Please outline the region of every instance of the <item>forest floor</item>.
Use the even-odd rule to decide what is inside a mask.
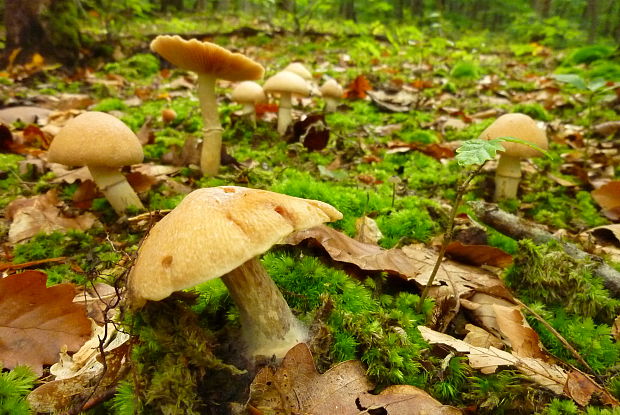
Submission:
[[[256,126],[241,115],[241,106],[231,101],[232,82],[217,81],[217,96],[226,152],[218,175],[205,178],[198,168],[202,122],[193,73],[177,69],[148,50],[154,27],[141,27],[114,52],[115,61],[95,63],[71,73],[38,59],[0,72],[0,198],[1,218],[0,287],[0,413],[181,413],[324,414],[341,408],[341,414],[487,413],[492,414],[620,414],[620,327],[619,316],[620,230],[620,61],[612,48],[598,45],[560,51],[538,43],[509,43],[485,33],[450,36],[404,27],[397,32],[374,26],[350,35],[295,36],[259,28],[202,38],[250,57],[265,66],[265,80],[292,62],[302,62],[312,74],[310,97],[293,99],[294,126],[281,138],[276,130],[277,100],[257,105]],[[262,256],[261,262],[311,336],[305,346],[294,346],[282,361],[250,362],[239,346],[239,313],[219,278],[132,313],[125,306],[125,281],[146,233],[193,190],[217,186],[246,186],[329,203],[343,214],[341,220],[294,235]],[[122,169],[149,213],[135,210],[119,217],[98,190],[86,168],[74,169],[47,161],[47,148],[65,124],[83,111],[104,111],[119,118],[137,134],[145,154],[145,162]],[[527,113],[549,137],[549,156],[523,160],[518,197],[490,206],[475,202],[493,202],[496,159],[486,163],[465,190],[455,221],[454,240],[423,305],[419,299],[435,263],[461,185],[475,167],[457,163],[456,150],[504,113]],[[318,88],[331,77],[346,90],[335,112],[326,113]],[[162,33],[200,33],[194,26],[172,19]],[[550,234],[546,241],[537,237],[540,226]],[[566,250],[566,241],[579,248]],[[610,266],[599,273],[603,260]]]

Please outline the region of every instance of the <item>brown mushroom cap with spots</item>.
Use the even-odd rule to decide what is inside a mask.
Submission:
[[[117,213],[122,214],[130,206],[143,209],[143,205],[138,197],[119,170],[120,167],[139,163],[143,160],[143,150],[136,135],[122,121],[106,113],[93,111],[83,113],[72,119],[60,130],[51,143],[48,153],[48,161],[73,166],[87,166],[95,182]]]
[[[161,55],[167,60],[181,68],[198,73],[198,93],[204,124],[204,131],[203,146],[201,156],[201,169],[205,175],[214,175],[218,173],[220,162],[222,138],[222,128],[219,118],[215,93],[215,83],[218,78],[232,81],[255,80],[262,78],[265,70],[261,65],[244,55],[231,52],[219,46],[209,42],[202,42],[195,39],[186,40],[177,35],[173,36],[163,35],[157,37],[151,42],[150,49]]]
[[[501,152],[496,172],[496,182],[495,197],[496,201],[516,198],[521,175],[521,166],[519,161],[523,158],[536,157],[541,156],[541,152],[531,147],[522,144],[510,142],[501,142],[506,151]],[[479,138],[488,140],[505,137],[514,137],[528,142],[544,150],[548,149],[548,141],[544,130],[538,127],[535,121],[527,115],[519,113],[511,113],[502,115],[498,118],[480,134]]]
[[[293,315],[278,289],[262,267],[257,257],[282,241],[292,232],[342,218],[342,214],[330,205],[319,201],[298,198],[267,191],[231,186],[199,189],[189,194],[175,209],[152,228],[139,250],[137,259],[128,281],[129,298],[132,308],[140,307],[148,300],[159,301],[175,291],[191,287],[211,279],[222,277],[240,312],[241,322],[245,336],[254,352],[266,348],[270,354],[281,347],[285,349],[304,339],[305,333]]]

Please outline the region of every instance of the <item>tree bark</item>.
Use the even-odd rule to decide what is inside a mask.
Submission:
[[[424,19],[424,4],[423,0],[410,0],[410,11],[411,15],[414,20],[420,20],[420,21]]]
[[[610,292],[616,298],[620,297],[620,273],[605,263],[603,259],[597,256],[584,252],[574,244],[562,241],[535,224],[499,209],[497,205],[479,201],[469,202],[469,204],[477,218],[482,222],[500,232],[517,240],[524,239],[531,239],[534,243],[541,244],[554,240],[560,243],[565,252],[575,258],[580,259],[588,259],[594,264],[593,273],[603,280],[604,285]]]
[[[587,5],[587,11],[589,24],[588,33],[588,42],[593,43],[596,37],[597,28],[598,24],[598,0],[588,0]]]
[[[540,14],[543,19],[547,19],[550,15],[552,0],[541,0],[540,3]]]
[[[353,0],[342,0],[340,4],[340,13],[343,18],[347,20],[357,21],[356,16],[355,5],[355,1]]]

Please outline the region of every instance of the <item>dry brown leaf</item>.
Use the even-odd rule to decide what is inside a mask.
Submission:
[[[620,224],[615,224],[611,225],[605,225],[590,229],[586,232],[592,233],[594,236],[599,237],[604,240],[613,241],[616,245],[620,245]]]
[[[507,307],[495,304],[492,307],[495,312],[497,323],[501,332],[510,342],[510,346],[514,354],[520,357],[532,357],[549,361],[549,355],[543,351],[538,335],[527,323],[521,311],[516,307]]]
[[[503,268],[510,266],[512,264],[513,260],[512,256],[500,249],[486,245],[467,245],[457,241],[453,241],[446,247],[446,254],[451,257],[461,262],[477,266],[484,265],[488,265]]]
[[[81,209],[90,209],[92,205],[93,200],[101,195],[94,181],[90,180],[86,180],[81,182],[77,189],[72,196],[73,207],[74,206]]]
[[[8,205],[5,212],[8,219],[12,220],[9,230],[9,235],[8,239],[10,243],[17,243],[30,238],[40,232],[50,232],[58,230],[77,229],[82,231],[91,228],[96,220],[95,216],[88,212],[78,216],[70,218],[62,215],[61,210],[56,206],[60,203],[56,196],[56,192],[52,190],[43,195],[22,199],[16,199]]]
[[[458,409],[443,405],[418,388],[404,385],[389,387],[379,395],[373,395],[368,392],[375,387],[367,378],[360,361],[346,361],[336,365],[323,374],[319,374],[316,369],[308,346],[302,343],[291,349],[284,358],[279,368],[266,367],[257,374],[250,388],[251,392],[249,408],[259,413],[321,415],[327,414],[340,415],[357,415],[368,409],[380,411],[387,415],[419,415],[432,413],[443,415],[461,414]]]
[[[59,351],[64,347],[71,351],[78,350],[91,335],[91,322],[86,316],[86,308],[73,302],[75,287],[70,284],[61,284],[46,288],[47,275],[38,271],[28,271],[0,279],[0,351],[0,359],[4,367],[11,369],[18,365],[27,365],[40,375],[43,371],[43,365],[51,364],[57,361]]]
[[[356,234],[355,239],[363,243],[377,245],[378,241],[384,237],[378,226],[375,220],[367,216],[364,216],[357,219],[355,223],[356,230]]]
[[[616,180],[608,183],[591,192],[592,196],[595,200],[603,209],[603,214],[610,219],[614,221],[620,220],[620,181]]]
[[[620,314],[614,321],[613,325],[612,326],[612,334],[617,343],[618,342],[620,341]]]
[[[366,92],[372,89],[372,86],[368,80],[364,75],[359,75],[350,83],[346,89],[344,94],[347,99],[362,99],[366,98]]]
[[[11,107],[0,109],[0,122],[11,124],[18,120],[24,123],[38,123],[42,125],[47,122],[47,118],[51,111],[46,108],[30,106],[14,106],[16,107]]]
[[[464,329],[468,332],[463,341],[473,346],[479,347],[483,347],[488,348],[492,346],[498,349],[504,349],[504,344],[500,339],[489,332],[477,326],[471,324],[467,324]]]
[[[608,121],[610,122],[605,122],[598,124],[594,126],[594,131],[598,134],[604,136],[611,136],[616,134],[620,129],[620,121]]]

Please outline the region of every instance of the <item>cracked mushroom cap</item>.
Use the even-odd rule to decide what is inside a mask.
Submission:
[[[479,138],[487,140],[503,137],[515,137],[531,143],[545,150],[549,147],[545,131],[539,128],[534,120],[530,117],[524,114],[518,113],[510,113],[502,115],[498,118],[482,132]],[[526,158],[531,157],[537,157],[541,155],[539,151],[525,145],[511,142],[503,142],[502,145],[506,150],[501,153],[509,156]]]
[[[152,228],[140,247],[137,260],[129,276],[128,286],[130,302],[133,308],[141,307],[147,300],[157,301],[167,297],[175,291],[185,289],[226,274],[254,257],[264,253],[294,231],[310,228],[326,222],[342,219],[342,214],[329,204],[319,201],[299,198],[268,191],[232,186],[199,189],[192,192],[171,212]]]
[[[302,77],[292,72],[286,71],[282,71],[266,80],[263,88],[266,93],[291,93],[302,96],[308,96],[310,91],[306,82]]]
[[[255,82],[251,81],[245,81],[238,84],[234,89],[231,96],[232,100],[239,103],[247,103],[254,104],[265,101],[266,97],[262,87]]]
[[[158,53],[167,60],[180,68],[199,73],[211,74],[218,78],[236,82],[246,80],[254,80],[261,79],[264,73],[264,68],[258,63],[240,53],[234,53],[213,43],[200,41],[196,39],[186,40],[179,36],[159,35],[150,44],[151,50]]]
[[[344,92],[342,87],[333,79],[329,79],[321,86],[320,91],[323,97],[342,98]]]
[[[108,167],[112,168],[135,164],[142,162],[144,157],[142,147],[137,137],[127,125],[117,118],[106,113],[93,111],[83,113],[72,119],[64,126],[54,138],[49,148],[48,155],[48,161],[71,166],[89,166]]]

